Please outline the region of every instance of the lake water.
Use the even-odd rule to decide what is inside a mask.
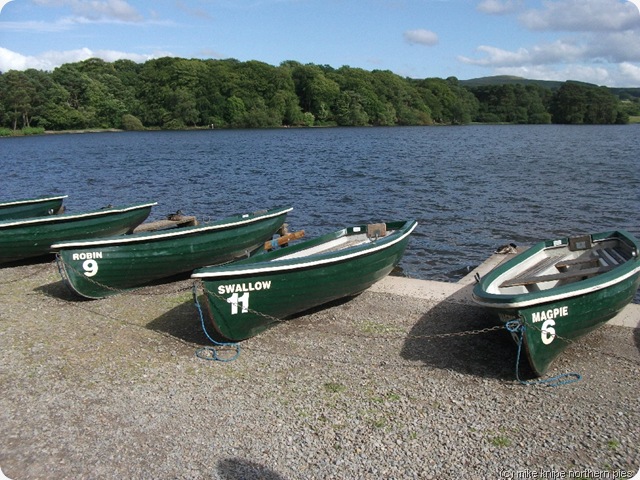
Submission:
[[[291,230],[305,229],[308,238],[352,224],[414,218],[419,222],[401,265],[405,275],[416,278],[455,281],[486,259],[498,246],[513,242],[522,246],[542,239],[621,228],[640,236],[640,125],[614,126],[538,126],[490,126],[294,129],[166,132],[89,133],[0,139],[1,160],[0,201],[49,194],[67,194],[67,212],[80,212],[110,204],[119,205],[152,201],[160,202],[150,218],[160,218],[179,209],[202,221],[273,206],[290,205],[295,208],[288,218]]]

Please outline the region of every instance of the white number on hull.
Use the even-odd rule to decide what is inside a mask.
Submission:
[[[98,265],[97,261],[90,259],[92,260],[85,260],[82,265],[82,267],[84,271],[84,275],[88,277],[91,277],[97,274],[98,270]]]
[[[234,315],[238,314],[238,309],[239,303],[241,306],[241,313],[247,313],[249,309],[249,292],[244,292],[241,296],[236,292],[227,299],[227,303],[231,304],[231,314]]]
[[[552,327],[555,326],[555,321],[552,319],[548,319],[542,324],[541,329],[541,339],[544,344],[548,345],[554,341],[555,337],[555,329]]]

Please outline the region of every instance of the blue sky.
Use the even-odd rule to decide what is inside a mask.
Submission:
[[[97,57],[110,61],[125,58],[140,62],[163,56],[224,59],[257,60],[276,65],[286,60],[340,67],[344,65],[371,70],[389,70],[402,76],[420,78],[453,76],[463,79],[494,75],[511,75],[544,80],[578,80],[608,86],[640,87],[640,5],[640,0],[160,0],[154,1],[114,0],[12,0],[4,5],[0,14],[0,71],[32,69],[51,70],[62,64]]]

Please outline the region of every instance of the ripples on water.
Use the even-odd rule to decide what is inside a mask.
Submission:
[[[305,229],[309,238],[355,223],[414,218],[419,222],[401,265],[406,275],[418,278],[455,281],[488,257],[496,247],[511,242],[522,245],[544,239],[623,227],[640,237],[640,162],[638,155],[639,126],[546,126],[497,126],[298,129],[171,132],[140,132],[61,135],[1,139],[3,176],[0,199],[5,200],[43,194],[68,194],[67,211],[77,212],[113,204],[159,201],[152,218],[159,218],[178,209],[204,220],[272,206],[291,205],[295,208],[288,220],[292,229]]]

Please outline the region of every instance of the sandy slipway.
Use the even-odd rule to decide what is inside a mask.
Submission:
[[[503,328],[451,337],[440,334],[488,329],[499,324],[492,316],[470,303],[470,286],[452,284],[435,292],[432,282],[419,283],[390,278],[354,298],[294,319],[242,343],[240,358],[228,363],[203,360],[195,355],[196,349],[208,344],[191,298],[191,281],[185,279],[102,300],[79,301],[64,286],[53,263],[0,268],[0,469],[10,479],[128,478],[137,479],[281,479],[532,478],[564,472],[570,478],[631,478],[640,468],[640,330],[609,324],[570,347],[552,367],[551,375],[576,371],[583,380],[562,387],[524,386],[515,381],[516,346]],[[630,316],[635,317],[640,307],[632,304]]]

